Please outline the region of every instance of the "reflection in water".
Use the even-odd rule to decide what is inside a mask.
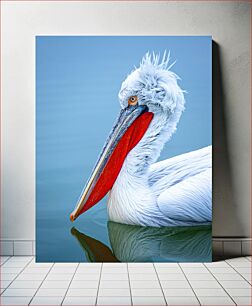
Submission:
[[[74,228],[71,229],[71,234],[76,237],[85,253],[87,258],[90,262],[118,262],[117,258],[115,257],[109,247],[106,246],[106,245],[99,241],[84,234],[80,232]]]
[[[177,262],[206,262],[212,260],[212,237],[211,226],[181,227],[163,227],[159,228],[153,227],[145,227],[128,225],[112,222],[108,222],[108,231],[112,250],[101,242],[80,232],[76,229],[72,227],[71,234],[77,238],[89,261],[94,262]]]

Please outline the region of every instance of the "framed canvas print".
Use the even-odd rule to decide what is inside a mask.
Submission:
[[[212,261],[212,253],[212,112],[212,38],[208,36],[36,36],[36,261],[41,262],[184,262]]]

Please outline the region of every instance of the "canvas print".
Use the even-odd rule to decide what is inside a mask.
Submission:
[[[212,39],[208,36],[52,36],[37,36],[36,41],[36,260],[40,262],[184,262],[211,261],[212,257],[212,145],[212,95],[211,91],[212,67]]]

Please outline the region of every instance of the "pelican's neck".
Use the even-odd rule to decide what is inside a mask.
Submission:
[[[144,177],[148,173],[148,169],[150,165],[157,161],[164,146],[170,137],[169,133],[171,132],[167,128],[167,116],[162,113],[159,114],[155,114],[145,134],[141,140],[129,153],[126,158],[124,163],[128,173],[132,176],[140,177]]]
[[[151,225],[154,215],[161,220],[162,217],[156,203],[156,197],[149,186],[148,179],[148,167],[157,160],[164,145],[170,136],[169,135],[170,131],[167,130],[167,117],[160,115],[155,115],[149,127],[141,141],[133,148],[127,156],[115,183],[109,195],[108,208],[110,220],[121,223],[144,225]],[[154,227],[157,224],[153,224]]]

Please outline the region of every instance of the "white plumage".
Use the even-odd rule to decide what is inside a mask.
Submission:
[[[177,156],[161,162],[156,162],[164,145],[176,130],[177,124],[184,109],[185,100],[183,92],[177,82],[178,76],[169,70],[169,55],[164,54],[163,59],[159,62],[159,56],[147,53],[141,62],[140,67],[134,70],[125,80],[119,93],[119,100],[122,108],[126,107],[130,96],[137,96],[139,105],[147,105],[150,112],[154,114],[151,124],[140,142],[130,151],[125,160],[121,170],[109,194],[108,207],[108,212],[110,220],[121,223],[148,226],[181,226],[210,224],[212,215],[212,185],[211,146]]]

